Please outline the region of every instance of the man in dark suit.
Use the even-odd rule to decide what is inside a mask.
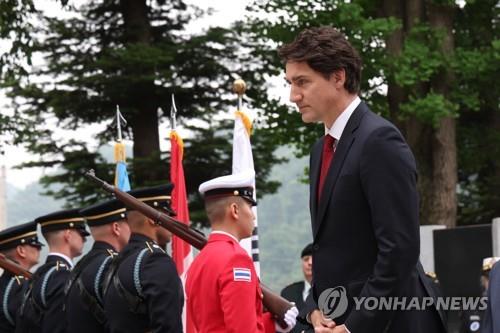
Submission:
[[[96,204],[81,210],[80,214],[85,218],[90,230],[91,234],[95,241],[92,248],[78,263],[72,271],[68,282],[65,287],[67,320],[68,324],[68,332],[74,333],[101,332],[107,332],[106,325],[106,320],[103,307],[103,284],[105,275],[113,259],[123,248],[128,242],[130,235],[130,229],[127,223],[125,206],[119,200],[114,199]]]
[[[290,301],[294,303],[299,311],[303,309],[305,305],[305,301],[310,292],[312,277],[312,248],[313,244],[311,243],[304,248],[301,253],[301,257],[302,271],[304,276],[304,280],[293,283],[285,287],[281,292],[281,296]],[[295,326],[291,331],[293,333],[299,333],[308,328],[308,326],[298,322]]]
[[[171,233],[152,220],[146,217],[136,210],[127,211],[127,221],[132,232],[129,242],[113,261],[105,279],[104,308],[110,333],[133,332],[156,332],[173,333],[182,332],[182,312],[184,300],[183,288],[174,263],[170,256],[166,253],[165,248],[171,237]],[[170,206],[170,195],[173,185],[161,185],[148,188],[132,190],[129,194],[152,207],[172,215],[172,210]]]
[[[378,299],[390,297],[425,297],[433,293],[424,280],[424,273],[418,260],[419,250],[418,198],[416,184],[417,175],[414,157],[401,134],[394,125],[370,111],[368,106],[358,98],[361,76],[361,58],[341,33],[331,27],[305,29],[294,41],[280,48],[280,56],[286,63],[286,78],[291,85],[290,100],[296,104],[305,123],[322,122],[326,133],[312,148],[310,159],[310,204],[313,238],[313,294],[306,302],[306,309],[302,313],[318,332],[338,332],[365,333],[389,332],[399,333],[442,332],[444,328],[439,314],[434,307],[428,307],[426,311],[399,311],[365,307],[355,308],[354,297],[374,297]],[[328,308],[335,301],[341,300],[345,299],[345,311]],[[324,317],[326,310],[335,315],[333,319]]]
[[[17,263],[26,270],[29,270],[39,262],[40,251],[43,244],[38,241],[37,232],[37,224],[34,222],[29,222],[0,231],[0,253],[4,254],[7,258]],[[0,332],[5,333],[10,333],[15,332],[16,322],[16,315],[21,303],[25,289],[27,285],[27,280],[21,275],[16,275],[12,272],[4,270],[0,278]]]
[[[67,328],[66,315],[64,311],[64,288],[73,267],[73,259],[81,255],[86,238],[89,234],[85,229],[85,222],[79,213],[79,209],[69,209],[38,217],[35,221],[41,225],[42,234],[49,246],[49,253],[45,263],[37,269],[33,275],[19,312],[18,323],[15,332],[32,333],[59,333],[66,332]]]

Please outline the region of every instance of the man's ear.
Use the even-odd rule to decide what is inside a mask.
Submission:
[[[71,233],[71,229],[65,229],[64,232],[64,239],[67,244],[70,240],[72,236]]]
[[[21,258],[25,258],[26,256],[26,250],[24,246],[19,245],[17,246],[16,247],[16,254]]]
[[[229,209],[229,213],[232,219],[233,218],[234,220],[238,220],[239,214],[238,209],[238,205],[234,202],[230,204]]]
[[[120,232],[120,227],[118,223],[119,222],[113,222],[111,225],[112,234],[116,236],[119,236],[121,231]]]
[[[346,76],[345,69],[342,68],[333,72],[330,77],[330,80],[334,85],[337,89],[344,87]]]

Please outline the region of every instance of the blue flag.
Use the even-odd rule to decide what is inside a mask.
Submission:
[[[126,164],[125,162],[121,161],[117,162],[116,166],[115,185],[117,187],[121,190],[124,191],[130,191],[131,189],[127,171]]]

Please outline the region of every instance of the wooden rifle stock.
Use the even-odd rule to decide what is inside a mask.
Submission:
[[[0,253],[0,267],[5,270],[17,276],[23,276],[28,279],[31,278],[32,274],[21,266],[15,262],[5,256],[4,254]]]
[[[157,223],[194,247],[200,250],[206,245],[207,240],[202,233],[171,217],[142,202],[131,195],[111,185],[95,176],[93,169],[84,174],[96,183],[100,185],[103,189],[112,194],[126,206],[130,209],[136,210]],[[282,297],[273,292],[261,283],[260,285],[263,295],[263,303],[265,307],[274,317],[277,322],[283,327],[287,326],[284,320],[284,314],[294,305]]]

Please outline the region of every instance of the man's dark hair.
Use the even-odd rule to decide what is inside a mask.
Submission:
[[[279,55],[285,62],[289,61],[296,62],[305,62],[314,70],[322,74],[326,79],[330,78],[331,74],[343,68],[346,75],[345,88],[349,93],[358,93],[360,88],[362,62],[358,53],[347,40],[343,34],[334,28],[330,27],[314,27],[303,30],[296,38],[293,42],[283,45],[279,50]]]

